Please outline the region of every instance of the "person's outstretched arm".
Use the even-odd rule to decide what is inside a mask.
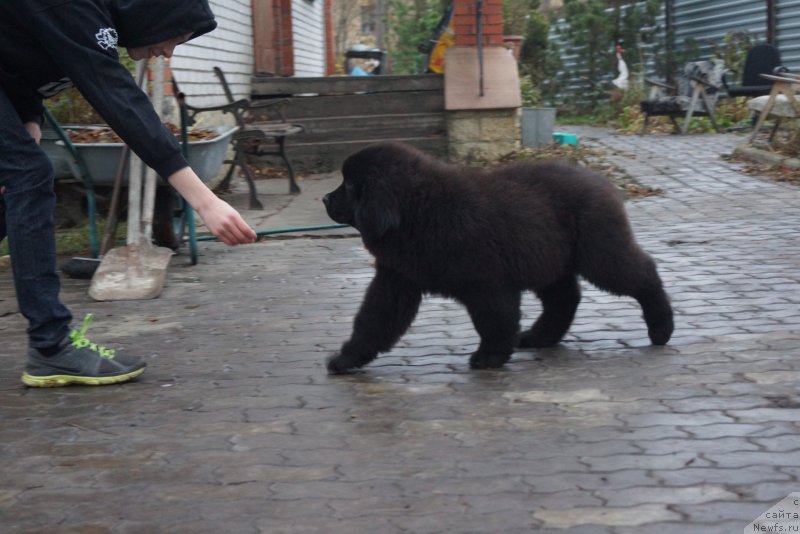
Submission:
[[[226,202],[215,195],[200,179],[190,167],[184,167],[170,176],[168,181],[200,216],[207,227],[212,233],[227,245],[234,245],[252,243],[256,240],[256,233],[244,220],[238,212]]]

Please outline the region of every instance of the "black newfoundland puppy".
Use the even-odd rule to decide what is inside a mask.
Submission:
[[[508,361],[515,348],[539,348],[557,345],[570,327],[580,299],[579,276],[606,292],[634,297],[641,306],[651,342],[656,345],[667,344],[673,331],[673,312],[652,259],[637,245],[626,215],[621,194],[605,177],[563,162],[519,163],[484,170],[443,163],[405,144],[387,142],[371,145],[350,156],[343,164],[343,184],[323,198],[328,214],[336,222],[352,225],[360,231],[364,244],[376,260],[376,272],[354,321],[353,335],[327,363],[328,372],[339,375],[368,364],[382,352],[389,351],[411,325],[425,292],[450,297],[464,304],[480,337],[480,344],[469,360],[472,369],[497,368]],[[542,302],[542,313],[529,330],[519,331],[521,292],[532,290]]]

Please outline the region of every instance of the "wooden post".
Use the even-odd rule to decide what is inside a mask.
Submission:
[[[275,24],[273,6],[272,0],[252,0],[253,51],[254,59],[254,74],[273,74],[277,73],[276,62],[275,37]]]

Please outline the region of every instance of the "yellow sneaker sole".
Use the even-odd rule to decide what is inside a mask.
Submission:
[[[65,375],[57,375],[37,376],[23,373],[21,380],[26,386],[33,387],[59,387],[71,385],[87,385],[92,386],[107,385],[124,382],[141,375],[144,371],[145,367],[126,374],[106,377],[92,377]]]

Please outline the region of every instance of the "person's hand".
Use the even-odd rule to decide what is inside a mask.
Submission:
[[[216,197],[208,205],[198,208],[198,214],[202,219],[209,231],[227,245],[232,245],[246,244],[255,242],[257,236],[254,230],[249,226],[235,209],[222,199]]]
[[[237,211],[226,202],[218,197],[205,185],[191,168],[187,166],[175,172],[167,180],[195,210],[202,219],[209,231],[227,245],[234,245],[251,243],[255,242],[257,236],[254,230],[248,225]]]
[[[38,122],[34,121],[29,121],[24,124],[26,130],[36,142],[38,144],[40,143],[42,134],[40,126]]]

